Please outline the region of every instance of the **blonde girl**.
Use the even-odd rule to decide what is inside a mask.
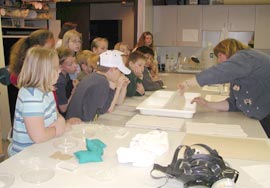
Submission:
[[[82,34],[75,30],[70,30],[68,31],[64,34],[62,43],[62,47],[68,48],[73,51],[73,54],[74,56],[81,50],[82,46]]]
[[[105,38],[98,37],[94,39],[91,43],[91,47],[90,47],[93,52],[98,55],[99,55],[104,52],[108,50],[108,40]]]
[[[11,156],[36,143],[44,142],[62,134],[63,134],[65,127],[65,119],[57,114],[56,105],[52,91],[54,90],[54,85],[58,79],[59,61],[56,51],[52,49],[48,49],[40,47],[31,47],[27,53],[19,77],[18,83],[19,91],[16,106],[13,131],[13,138],[12,142],[9,146],[8,153]]]

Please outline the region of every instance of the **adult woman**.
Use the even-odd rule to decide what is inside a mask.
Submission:
[[[151,32],[147,31],[146,31],[142,33],[138,41],[138,42],[135,47],[133,51],[135,51],[138,47],[145,46],[152,48],[152,49],[155,53],[154,45],[153,36]]]
[[[214,52],[218,59],[221,63],[206,70],[196,75],[196,77],[179,84],[180,91],[183,92],[186,88],[197,85],[201,86],[213,84],[217,84],[230,83],[230,95],[226,100],[219,102],[209,102],[200,97],[196,98],[192,101],[209,108],[221,111],[242,111],[247,116],[259,120],[267,136],[270,137],[270,78],[269,69],[270,71],[270,56],[252,49],[238,41],[234,39],[225,39],[218,44],[214,49]]]

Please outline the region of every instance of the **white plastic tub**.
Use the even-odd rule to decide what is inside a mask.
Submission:
[[[196,104],[190,104],[191,100],[195,97],[201,96],[200,95],[200,93],[185,93],[184,96],[180,96],[179,92],[177,91],[161,91],[161,90],[155,92],[135,108],[140,111],[141,114],[148,115],[166,116],[169,117],[190,118],[192,118],[194,114],[196,111]]]

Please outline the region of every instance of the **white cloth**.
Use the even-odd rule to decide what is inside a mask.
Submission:
[[[169,147],[168,135],[167,132],[154,130],[146,134],[138,134],[131,140],[129,148],[120,147],[117,151],[118,161],[120,163],[132,163],[133,166],[140,167],[146,167],[152,165],[154,162],[156,157],[161,155],[168,151]]]

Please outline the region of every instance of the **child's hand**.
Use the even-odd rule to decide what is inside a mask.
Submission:
[[[56,136],[58,136],[62,135],[65,131],[65,127],[66,123],[64,118],[60,115],[59,115],[57,120],[56,121],[54,126],[56,130]]]
[[[144,95],[145,91],[142,83],[137,83],[137,87],[136,90],[139,94]]]
[[[126,86],[131,82],[129,80],[126,76],[122,75],[121,75],[117,82],[117,88],[123,88],[121,87]]]

